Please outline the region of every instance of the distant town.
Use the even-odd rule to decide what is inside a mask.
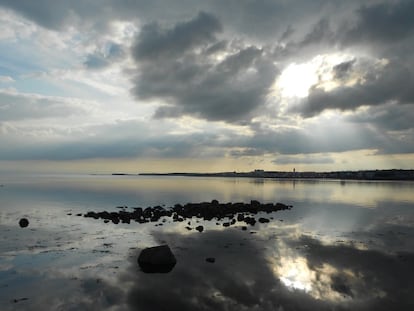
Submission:
[[[280,171],[267,171],[258,169],[250,172],[229,172],[207,173],[141,173],[137,175],[150,176],[180,176],[203,177],[237,177],[260,178],[276,178],[299,179],[305,179],[309,178],[314,179],[334,179],[373,180],[414,180],[414,170],[391,169],[385,170],[370,170],[348,171],[317,172],[301,172],[294,170],[290,172]],[[126,175],[128,174],[115,173],[112,175]]]

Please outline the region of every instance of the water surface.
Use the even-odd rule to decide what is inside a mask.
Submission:
[[[414,182],[379,182],[320,180],[274,180],[268,179],[124,176],[50,175],[14,176],[0,176],[0,244],[0,310],[391,310],[412,310],[414,306],[413,292],[414,240]],[[293,209],[255,217],[272,218],[270,222],[241,230],[244,223],[225,228],[221,223],[190,220],[190,226],[203,225],[205,229],[202,233],[184,228],[189,224],[166,220],[161,227],[156,223],[114,224],[75,215],[91,211],[119,211],[119,207],[171,206],[180,203],[210,201],[214,199],[224,202],[249,202],[255,200],[293,205]],[[140,271],[136,261],[141,248],[168,243],[179,261],[169,274],[146,274]],[[24,216],[31,222],[27,228],[20,228],[18,222]],[[206,257],[215,257],[215,263],[205,262]]]

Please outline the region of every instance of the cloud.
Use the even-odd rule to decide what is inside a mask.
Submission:
[[[131,256],[129,267],[113,282],[102,280],[98,283],[82,279],[84,301],[92,303],[88,297],[95,297],[98,290],[100,298],[98,304],[108,308],[127,305],[127,310],[163,310],[166,304],[169,310],[330,310],[334,309],[373,310],[386,310],[390,308],[407,309],[412,303],[411,297],[413,272],[410,268],[414,260],[413,253],[392,254],[377,250],[361,250],[353,245],[328,244],[304,235],[297,237],[284,228],[283,234],[268,247],[257,239],[249,238],[241,231],[207,231],[202,234],[187,234],[153,232],[157,243],[168,243],[178,258],[177,264],[170,273],[163,275],[144,274],[139,269],[136,260],[138,252]],[[285,277],[295,276],[309,282],[310,290],[306,291],[287,287],[281,280]],[[216,261],[213,265],[205,262],[206,257],[215,257]],[[280,264],[284,262],[291,264],[290,272]]]
[[[358,74],[358,79],[353,85],[343,85],[328,91],[322,88],[315,86],[310,90],[309,95],[300,105],[291,110],[300,112],[303,117],[311,117],[329,109],[338,109],[343,111],[355,109],[362,106],[376,106],[388,103],[393,101],[403,104],[410,104],[414,103],[414,78],[412,72],[402,64],[395,62],[382,66],[373,66]],[[338,71],[338,67],[334,67],[335,75]],[[352,68],[347,68],[348,73]]]
[[[122,45],[111,42],[107,42],[103,51],[98,50],[88,55],[84,63],[85,67],[89,69],[101,69],[105,68],[109,66],[115,62],[120,60],[124,58],[126,54]]]
[[[276,310],[327,310],[331,307],[330,303],[312,298],[306,293],[299,291],[289,291],[275,276],[263,250],[258,243],[250,239],[246,239],[244,234],[234,231],[211,231],[195,236],[185,236],[177,234],[156,234],[156,238],[161,241],[166,241],[178,250],[185,248],[186,252],[181,252],[176,266],[172,272],[162,278],[162,282],[153,276],[137,272],[136,261],[132,262],[129,270],[120,278],[120,282],[126,282],[134,284],[127,293],[127,299],[130,309],[148,310],[161,309],[167,304],[170,310]],[[205,262],[205,257],[216,257],[216,263],[210,264]],[[226,247],[230,250],[222,251],[226,244],[231,245]],[[180,280],[178,285],[176,280]]]
[[[200,12],[195,18],[189,21],[177,23],[172,29],[165,30],[161,29],[159,25],[155,23],[149,24],[143,26],[137,39],[137,43],[133,48],[133,55],[137,61],[146,60],[162,59],[166,57],[175,57],[179,56],[195,47],[202,46],[215,39],[215,34],[221,31],[222,27],[218,19],[214,16],[204,12]]]
[[[316,155],[302,155],[298,156],[278,156],[273,162],[273,163],[278,164],[325,164],[330,164],[334,163],[334,161],[330,156]]]
[[[33,20],[39,24],[45,27],[50,28],[58,28],[62,26],[65,21],[69,18],[70,12],[72,10],[73,4],[72,5],[64,1],[56,1],[42,0],[34,2],[30,1],[22,1],[4,0],[1,5],[12,9],[23,14],[26,17]]]
[[[255,109],[263,105],[267,92],[275,77],[276,69],[271,60],[267,58],[264,50],[251,45],[241,45],[229,44],[225,50],[226,43],[216,38],[221,28],[219,21],[212,14],[200,13],[193,19],[183,23],[178,23],[172,29],[162,30],[155,24],[144,26],[142,31],[138,37],[132,52],[137,63],[139,73],[134,79],[135,86],[132,92],[140,99],[160,99],[165,103],[155,114],[156,118],[167,117],[174,117],[185,114],[209,120],[221,120],[232,122],[250,119]]]
[[[361,250],[357,249],[352,246],[338,245],[323,245],[320,241],[304,236],[298,242],[303,245],[307,245],[307,258],[309,267],[312,269],[328,264],[338,268],[338,274],[332,276],[333,285],[332,289],[353,297],[352,303],[356,307],[359,301],[363,300],[367,303],[366,307],[368,310],[375,309],[386,310],[397,301],[402,309],[411,304],[411,299],[407,294],[406,288],[411,288],[410,281],[413,275],[407,267],[414,258],[412,254],[406,254],[406,260],[401,260],[398,256],[389,254],[374,250]],[[348,269],[352,270],[352,275],[342,272]],[[396,275],[403,276],[403,278],[395,277]],[[380,294],[385,292],[385,296]]]
[[[12,78],[13,77],[7,76],[0,75],[0,83],[11,83],[16,81]]]
[[[352,68],[356,61],[356,59],[354,59],[352,60],[343,62],[334,66],[333,68],[334,78],[338,80],[342,80],[346,78],[349,78],[349,75],[352,70]]]
[[[401,105],[394,103],[389,103],[384,105],[378,106],[369,107],[366,109],[355,114],[349,116],[345,118],[351,122],[358,123],[372,124],[381,129],[387,131],[400,131],[409,130],[414,128],[413,122],[412,121],[414,117],[414,110],[412,104]]]
[[[224,151],[218,152],[214,146],[218,136],[213,133],[190,133],[182,134],[170,133],[171,129],[170,124],[149,124],[135,120],[131,121],[119,121],[115,123],[109,124],[75,126],[62,128],[58,126],[11,126],[6,123],[1,126],[0,138],[3,142],[7,142],[6,146],[0,150],[0,160],[68,160],[102,158],[110,159],[117,158],[177,158],[181,157],[188,158],[194,157],[205,158],[224,155]]]
[[[80,103],[75,100],[62,97],[44,96],[40,95],[19,93],[11,91],[0,90],[0,121],[14,121],[31,119],[62,118],[74,115],[82,115],[87,111],[86,107],[83,107]]]
[[[277,162],[330,162],[328,158],[313,158],[314,154],[371,149],[384,154],[413,152],[412,106],[414,102],[413,41],[412,1],[339,1],[318,0],[314,1],[236,0],[223,1],[155,0],[150,2],[141,0],[65,1],[42,0],[33,2],[1,0],[2,20],[7,24],[0,32],[3,62],[0,83],[12,83],[17,92],[1,91],[0,96],[2,142],[11,143],[0,152],[3,158],[61,158],[125,157],[224,156],[236,158],[270,156]],[[324,59],[341,59],[336,62],[325,61],[315,70],[320,82],[312,87],[307,98],[295,101],[274,95],[279,72],[293,63],[316,65],[313,61],[318,54]],[[172,129],[195,120],[207,124],[197,134],[191,131],[172,134]],[[82,100],[64,99],[64,95],[99,102],[96,114],[103,116],[101,120],[90,112],[91,107]],[[116,118],[137,119],[128,125]],[[227,130],[226,126],[238,125],[238,129]],[[36,94],[61,94],[55,97]],[[70,116],[71,121],[64,120],[65,116]]]
[[[355,26],[345,33],[343,40],[346,44],[360,43],[364,44],[365,43],[371,44],[375,43],[386,44],[391,44],[396,42],[413,36],[414,25],[414,21],[411,14],[414,10],[414,3],[409,0],[399,0],[397,1],[386,1],[368,6],[364,4],[356,11],[358,20]]]

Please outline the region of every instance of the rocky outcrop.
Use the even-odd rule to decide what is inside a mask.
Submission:
[[[166,208],[159,206],[143,208],[139,207],[133,208],[133,211],[128,211],[122,210],[118,212],[88,212],[83,217],[90,217],[96,219],[102,219],[110,221],[115,224],[122,223],[129,223],[132,221],[139,223],[156,222],[165,217],[171,218],[175,222],[182,222],[187,219],[195,217],[206,221],[228,219],[223,225],[227,227],[235,224],[236,220],[252,226],[256,225],[256,219],[252,216],[260,212],[269,213],[292,208],[293,207],[282,203],[267,203],[263,204],[253,199],[250,203],[219,203],[216,199],[211,202],[189,203],[183,205],[177,204],[170,208]],[[259,218],[260,223],[270,222],[267,218]],[[201,231],[200,225],[196,230]]]

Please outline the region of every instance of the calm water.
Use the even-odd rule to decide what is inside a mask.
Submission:
[[[235,179],[171,177],[95,176],[68,175],[64,176],[0,176],[0,225],[0,310],[414,310],[414,182],[367,182],[351,181]],[[263,202],[280,202],[293,205],[293,209],[266,215],[273,218],[269,224],[257,224],[243,232],[239,223],[227,229],[215,222],[203,223],[205,231],[201,233],[184,229],[188,222],[181,223],[166,221],[163,226],[133,223],[117,225],[75,215],[89,211],[119,211],[116,206],[144,207],[164,204],[170,206],[179,203],[210,201],[214,199],[224,202],[248,202],[253,199]],[[169,243],[178,261],[173,271],[167,274],[146,274],[140,271],[136,261],[141,248]],[[24,216],[31,222],[27,228],[20,228],[18,222]],[[206,257],[215,257],[216,263],[206,263]]]

